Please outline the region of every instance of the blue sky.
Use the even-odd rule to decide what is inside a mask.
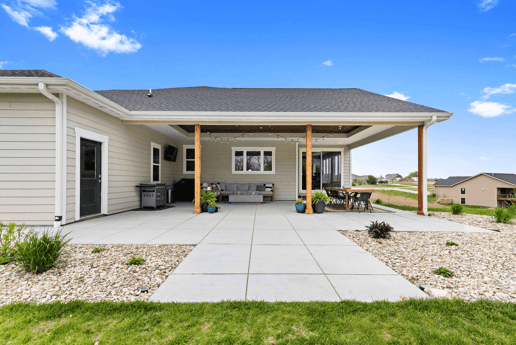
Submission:
[[[253,87],[310,87],[333,88],[356,87],[382,94],[409,97],[409,101],[453,112],[453,119],[429,128],[429,177],[446,177],[450,175],[471,175],[481,172],[515,172],[516,122],[516,2],[507,0],[353,1],[119,1],[0,0],[0,34],[2,45],[0,52],[0,69],[45,69],[74,80],[91,89],[135,88],[188,86]],[[353,151],[353,172],[357,174],[371,173],[377,175],[397,172],[405,175],[417,169],[417,132],[411,131]]]

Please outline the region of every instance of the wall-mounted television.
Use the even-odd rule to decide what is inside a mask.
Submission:
[[[177,158],[178,150],[178,148],[170,145],[166,145],[165,147],[164,154],[164,160],[172,162],[175,162]]]

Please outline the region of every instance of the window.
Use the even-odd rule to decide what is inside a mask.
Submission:
[[[161,182],[161,145],[151,142],[151,182]]]
[[[465,194],[465,188],[461,188],[461,194]]]
[[[186,174],[194,174],[195,172],[195,145],[183,145],[183,173]]]
[[[466,203],[465,202],[465,198],[461,198],[461,204],[465,205]]]
[[[246,148],[232,147],[232,174],[275,174],[275,148]]]

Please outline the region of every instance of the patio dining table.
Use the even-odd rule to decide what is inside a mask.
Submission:
[[[372,193],[375,191],[372,189],[363,189],[343,188],[329,187],[331,188],[327,188],[327,189],[345,193],[345,207],[348,212],[351,208],[355,203],[354,203],[350,205],[349,202],[349,193]]]

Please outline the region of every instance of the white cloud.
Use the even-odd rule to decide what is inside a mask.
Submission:
[[[35,27],[34,29],[38,31],[48,38],[51,42],[52,41],[56,38],[57,38],[58,34],[51,29],[53,28],[46,26],[42,26],[40,27]]]
[[[486,62],[490,62],[495,61],[500,62],[504,61],[504,59],[499,57],[495,57],[491,58],[492,57],[486,57],[488,58],[483,58],[479,60],[481,63]]]
[[[322,64],[326,66],[332,66],[333,64],[331,60],[329,60],[322,63]]]
[[[0,61],[0,69],[2,69],[3,65],[8,63],[8,61]]]
[[[393,92],[392,94],[386,95],[384,96],[386,96],[398,99],[405,101],[407,101],[410,97],[398,92]]]
[[[20,0],[13,2],[10,6],[3,4],[1,6],[11,18],[12,20],[25,27],[29,27],[29,21],[33,16],[42,14],[38,9],[45,9],[54,8],[56,4],[55,0]]]
[[[513,37],[516,36],[516,33],[512,33],[514,34],[510,34],[509,37]]]
[[[508,65],[506,66],[508,67],[516,67],[516,64],[510,64]]]
[[[499,0],[481,0],[478,6],[479,6],[480,10],[484,12],[485,12],[490,10],[499,4]]]
[[[95,50],[100,54],[105,56],[108,52],[125,53],[135,52],[141,48],[141,44],[135,40],[124,35],[118,33],[104,22],[107,21],[114,21],[113,13],[122,7],[120,3],[108,0],[102,5],[95,2],[87,1],[89,6],[86,10],[84,15],[79,18],[74,16],[73,20],[69,25],[61,27],[60,31],[66,35],[75,42],[80,43],[87,47]]]
[[[479,160],[487,160],[491,158],[481,157],[480,156]]]
[[[486,94],[481,98],[486,99],[495,94],[511,94],[515,93],[516,89],[516,84],[505,84],[497,88],[494,88],[487,87],[482,91]]]
[[[515,112],[516,110],[510,106],[496,102],[488,102],[476,101],[470,104],[471,108],[467,110],[474,114],[487,118],[495,117],[504,114],[509,114]]]

